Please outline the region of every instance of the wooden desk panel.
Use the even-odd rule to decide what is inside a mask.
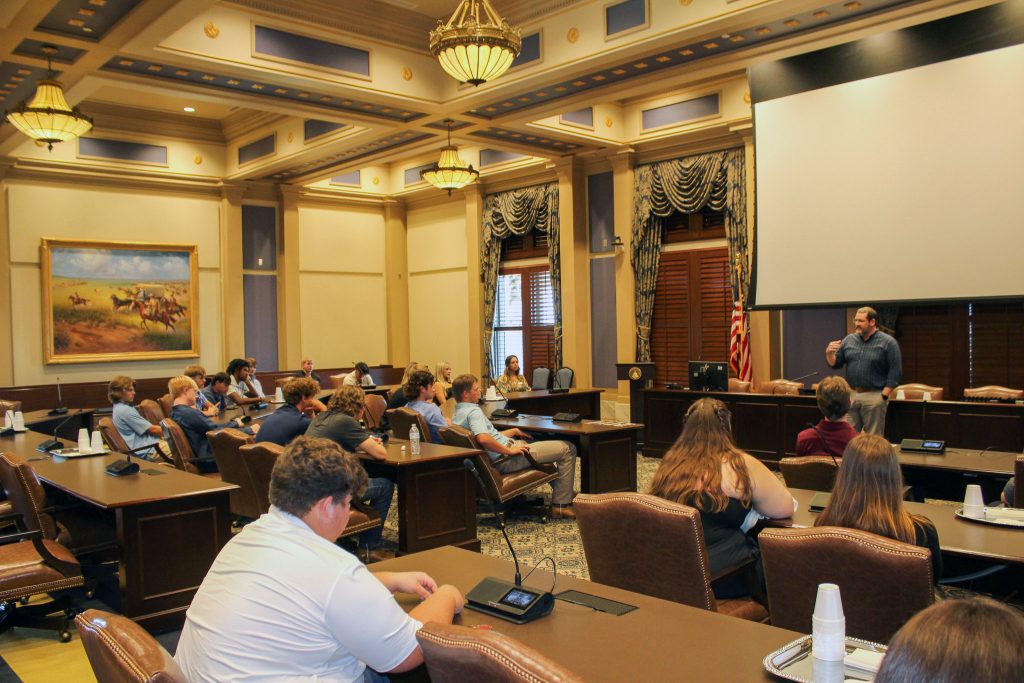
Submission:
[[[506,395],[508,400],[508,407],[524,413],[549,416],[559,412],[575,412],[586,418],[598,419],[600,415],[600,396],[604,389],[577,389],[573,388],[566,393],[552,394],[545,390],[539,390],[523,392],[511,392]]]
[[[634,681],[775,681],[762,667],[763,657],[801,635],[795,632],[746,621],[559,574],[554,592],[572,589],[637,606],[638,609],[618,617],[556,599],[553,614],[528,624],[516,625],[467,609],[455,617],[455,624],[466,626],[486,625],[541,652],[591,683]],[[375,564],[375,571],[425,571],[441,584],[452,584],[464,594],[488,575],[511,580],[515,571],[512,563],[493,557],[470,553],[453,548],[441,548]],[[551,589],[553,574],[539,567],[524,584],[540,590]],[[414,596],[395,596],[406,611],[420,602]]]

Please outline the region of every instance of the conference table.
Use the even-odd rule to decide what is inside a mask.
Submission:
[[[604,390],[595,388],[588,389],[572,388],[566,391],[553,393],[546,390],[535,390],[520,392],[509,392],[505,394],[508,408],[524,413],[540,415],[553,415],[560,412],[566,412],[577,413],[584,418],[599,419],[601,414],[600,399]]]
[[[230,537],[229,493],[238,487],[218,480],[186,473],[168,466],[140,461],[141,472],[116,478],[105,473],[106,465],[125,456],[113,454],[63,459],[35,450],[48,436],[31,432],[0,437],[0,449],[18,454],[28,462],[45,485],[101,512],[117,534],[120,612],[152,631],[180,628],[184,621],[186,610],[217,554]]]

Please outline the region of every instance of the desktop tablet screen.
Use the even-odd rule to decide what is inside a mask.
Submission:
[[[500,603],[521,609],[525,609],[537,598],[538,594],[534,593],[518,588],[514,588],[504,595],[499,601]]]

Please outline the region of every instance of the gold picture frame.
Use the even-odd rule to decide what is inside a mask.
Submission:
[[[198,269],[196,245],[41,238],[41,262],[44,363],[51,364],[116,362],[198,357]]]

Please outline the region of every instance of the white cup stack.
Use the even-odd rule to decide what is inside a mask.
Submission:
[[[964,516],[974,518],[984,518],[985,514],[985,509],[982,491],[980,485],[973,484],[967,486],[966,491],[963,508],[963,512]]]
[[[903,389],[898,389],[896,392],[895,398],[898,400],[905,400],[906,397],[905,392]]]
[[[78,449],[79,453],[90,453],[92,449],[91,448],[89,430],[85,428],[80,428],[78,435]]]
[[[496,389],[494,385],[488,387],[485,397],[485,399],[489,401],[498,400],[498,395]]]
[[[10,410],[5,411],[4,426],[5,429],[12,429],[14,426],[14,411]]]
[[[14,414],[13,424],[15,431],[25,431],[26,427],[25,428],[24,416],[21,411],[16,411]]]
[[[932,400],[932,396],[930,391],[924,391],[922,394],[922,398],[924,402],[930,401]]]
[[[279,403],[284,403],[283,392],[282,387],[278,386],[275,392],[274,402]]]
[[[98,430],[94,430],[91,434],[91,438],[90,447],[92,452],[97,453],[104,451],[104,445],[101,434]]]
[[[839,587],[835,584],[823,583],[818,586],[814,611],[812,617],[812,654],[814,658],[826,661],[842,661],[846,653],[845,644],[845,619]]]

